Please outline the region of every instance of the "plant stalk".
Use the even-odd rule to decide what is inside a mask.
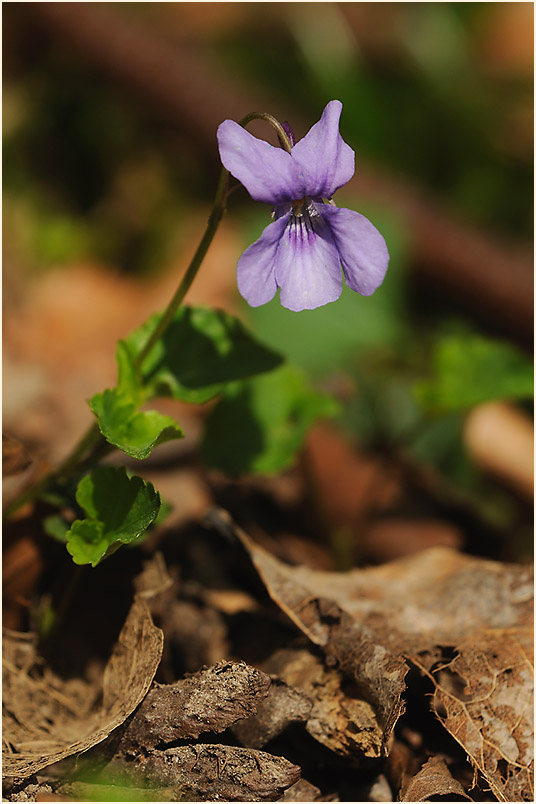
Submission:
[[[226,193],[228,180],[228,170],[222,169],[213,206],[207,224],[204,234],[190,263],[175,293],[145,345],[136,358],[135,362],[136,368],[140,369],[145,359],[170,324],[194,280],[216,232],[225,210]]]
[[[6,506],[3,513],[4,519],[8,519],[25,504],[34,500],[47,490],[52,483],[66,475],[80,464],[87,453],[91,454],[101,444],[102,436],[95,421],[88,429],[78,443],[67,457],[52,471],[43,476],[37,483],[22,493]]]
[[[175,293],[145,345],[136,358],[136,368],[141,368],[143,362],[155,344],[166,330],[194,280],[216,232],[225,210],[226,193],[229,173],[222,169],[217,188],[215,199],[204,234],[192,259]],[[43,476],[41,480],[14,499],[5,509],[3,513],[4,519],[8,519],[24,505],[36,499],[48,489],[51,484],[65,476],[84,463],[90,463],[98,455],[114,448],[104,440],[96,421],[88,429],[69,455],[52,471]]]
[[[229,172],[222,167],[214,201],[203,236],[175,293],[147,341],[135,359],[135,366],[140,372],[144,361],[170,324],[194,280],[212,242],[225,211],[228,189]],[[86,464],[90,465],[98,457],[114,449],[102,436],[97,423],[93,423],[72,451],[56,469],[43,476],[41,480],[14,499],[5,509],[3,515],[5,520],[10,517],[25,504],[34,500],[46,491],[52,483],[62,478],[70,472]],[[290,153],[291,144],[285,131],[279,122],[271,114],[254,112],[243,118],[239,123],[244,127],[254,119],[264,120],[275,128],[283,148]]]

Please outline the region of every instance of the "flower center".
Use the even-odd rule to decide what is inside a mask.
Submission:
[[[292,201],[292,206],[289,224],[297,231],[301,231],[302,235],[310,233],[318,233],[322,226],[323,220],[321,215],[314,202],[308,196],[304,198]]]
[[[308,200],[305,196],[304,198],[292,201],[292,215],[295,217],[299,217],[304,214],[303,209],[304,205],[308,204]]]

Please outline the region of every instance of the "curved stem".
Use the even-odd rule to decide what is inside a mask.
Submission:
[[[225,204],[228,193],[228,182],[229,174],[226,169],[222,168],[212,209],[207,224],[206,230],[190,263],[174,295],[143,348],[135,359],[135,366],[139,371],[143,362],[169,325],[190,287],[201,265],[216,232],[225,210]],[[279,121],[269,113],[259,112],[252,112],[244,117],[239,124],[244,127],[254,119],[259,119],[269,123],[276,131],[283,148],[290,153],[291,149],[291,142],[285,130]]]
[[[3,514],[4,518],[9,518],[24,505],[40,496],[52,483],[66,475],[80,463],[86,454],[92,454],[101,444],[102,436],[95,421],[88,429],[78,443],[67,457],[52,471],[43,476],[41,480],[14,499],[4,510]]]
[[[172,320],[176,311],[182,302],[196,275],[212,241],[224,213],[229,172],[222,168],[219,180],[214,204],[208,219],[206,230],[192,259],[175,293],[145,345],[134,361],[139,370],[143,362]],[[104,439],[96,422],[89,427],[72,451],[57,468],[43,476],[41,480],[14,499],[5,509],[3,513],[4,518],[10,517],[25,504],[34,500],[49,488],[51,484],[65,476],[74,469],[93,462],[99,457],[115,448]]]
[[[272,114],[261,112],[252,112],[244,117],[239,124],[244,127],[250,122],[255,119],[262,120],[269,123],[276,131],[279,140],[283,148],[289,153],[291,152],[291,148],[292,146],[289,138],[285,130],[279,121]]]
[[[206,230],[190,263],[174,295],[143,348],[136,358],[135,362],[136,368],[140,369],[145,359],[155,344],[166,330],[189,289],[198,271],[212,241],[225,210],[226,192],[229,172],[223,168],[220,176],[213,206],[207,224]]]
[[[209,216],[204,234],[174,295],[145,344],[135,359],[135,367],[139,372],[144,361],[170,324],[194,280],[216,232],[225,211],[226,200],[228,195],[228,170],[222,168],[212,209]],[[93,462],[100,457],[115,448],[104,439],[96,422],[87,431],[66,459],[54,470],[45,475],[40,481],[14,499],[4,510],[4,518],[9,517],[25,504],[36,499],[53,483],[75,469]],[[244,127],[255,118],[269,123],[276,131],[282,147],[290,153],[291,143],[285,130],[276,118],[267,113],[254,112],[247,115],[239,123]]]

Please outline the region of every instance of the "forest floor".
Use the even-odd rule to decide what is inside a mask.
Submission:
[[[230,480],[201,466],[196,448],[203,425],[204,409],[173,405],[188,438],[164,447],[135,470],[154,483],[171,507],[170,516],[136,549],[122,549],[95,569],[74,567],[64,547],[43,532],[43,519],[53,508],[42,503],[24,508],[4,530],[4,796],[10,801],[91,800],[347,801],[532,800],[531,614],[533,585],[530,565],[512,560],[504,536],[493,531],[442,480],[402,456],[366,453],[330,423],[313,427],[297,466],[279,476]],[[65,454],[90,419],[82,401],[113,378],[113,342],[164,300],[177,276],[166,275],[152,290],[89,265],[43,275],[20,295],[9,285],[15,304],[5,321],[5,426],[16,440],[7,447],[6,498]],[[217,258],[193,292],[192,300],[232,306],[232,289],[217,285]],[[44,642],[38,636],[51,610],[62,614]],[[99,310],[98,323],[81,316],[78,301]],[[218,249],[236,251],[227,232]]]

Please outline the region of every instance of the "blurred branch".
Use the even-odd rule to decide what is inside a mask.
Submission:
[[[68,48],[95,66],[112,80],[121,83],[161,115],[193,136],[211,150],[215,149],[217,125],[227,118],[239,120],[249,111],[267,109],[280,119],[291,119],[297,130],[306,129],[289,109],[282,108],[280,102],[237,85],[215,66],[211,69],[204,56],[183,44],[166,40],[106,3],[36,3],[31,6],[34,17]],[[394,209],[406,225],[413,250],[412,263],[419,286],[435,293],[447,294],[456,305],[468,309],[496,331],[512,336],[527,346],[533,345],[533,260],[530,248],[507,243],[488,233],[480,232],[457,220],[410,186],[360,162],[358,173],[349,187],[358,195]]]
[[[216,126],[226,118],[240,119],[259,106],[259,98],[242,93],[231,83],[226,83],[217,64],[212,70],[203,56],[182,42],[166,40],[154,30],[130,18],[128,11],[122,12],[108,3],[49,2],[31,4],[34,19],[43,24],[53,36],[60,40],[63,47],[72,51],[82,60],[91,63],[110,79],[120,83],[146,105],[182,131],[186,131],[214,151],[216,144]]]

